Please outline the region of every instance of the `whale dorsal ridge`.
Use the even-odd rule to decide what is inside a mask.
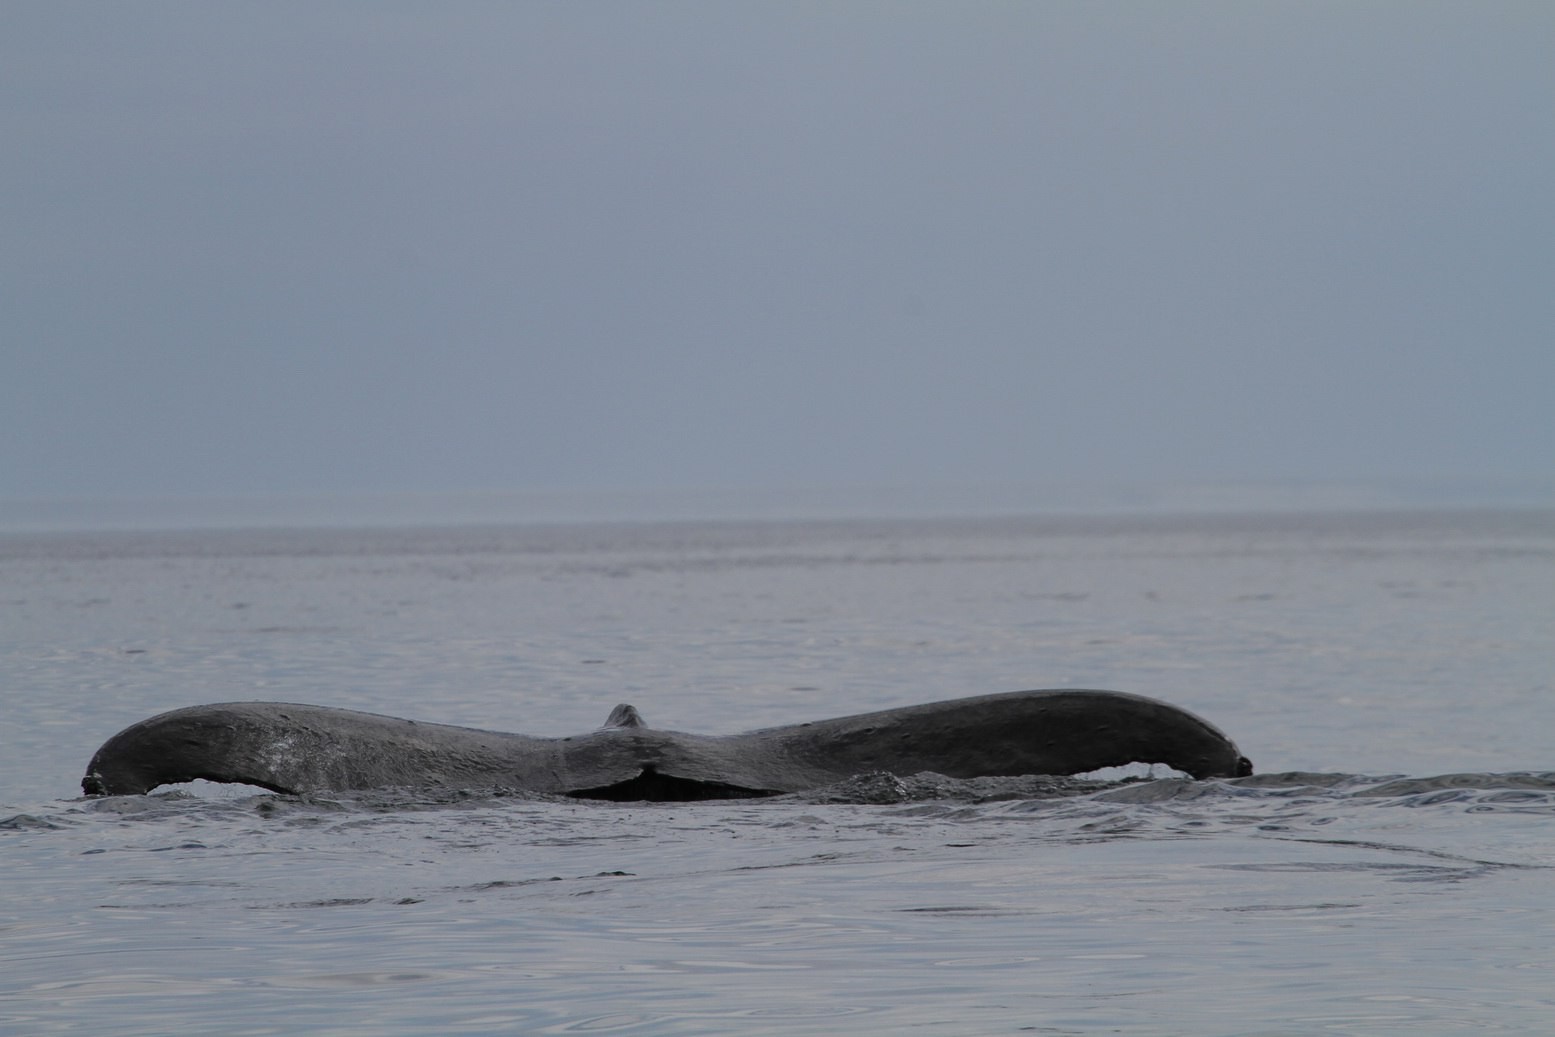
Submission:
[[[622,703],[616,706],[610,713],[605,723],[604,728],[647,728],[646,722],[636,708],[629,704]]]

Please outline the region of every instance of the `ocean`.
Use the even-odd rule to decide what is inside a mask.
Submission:
[[[529,526],[0,532],[0,1035],[896,1034],[1352,1035],[1549,1034],[1555,1017],[1555,511],[1533,509],[892,520],[559,523]],[[181,705],[252,699],[303,702],[540,736],[585,733],[625,701],[660,728],[719,734],[993,692],[1066,687],[1117,689],[1165,699],[1215,722],[1256,764],[1252,778],[1194,781],[1145,762],[1065,784],[884,774],[778,799],[646,804],[562,800],[482,787],[297,796],[199,782],[142,796],[82,798],[79,781],[96,746],[130,723]]]

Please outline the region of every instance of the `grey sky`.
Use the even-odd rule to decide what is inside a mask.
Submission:
[[[0,7],[0,498],[56,495],[1225,480],[1542,479],[1555,463],[1555,3],[1531,2],[821,3],[83,3],[9,1]]]

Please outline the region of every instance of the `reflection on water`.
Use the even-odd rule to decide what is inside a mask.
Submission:
[[[220,801],[181,793],[75,802],[37,823],[8,826],[8,884],[21,892],[61,890],[60,867],[72,869],[73,907],[37,904],[15,913],[5,955],[5,1024],[28,1033],[69,1032],[71,1022],[133,1019],[123,1034],[200,1032],[214,1003],[238,1020],[229,1033],[283,1033],[303,1009],[322,1033],[555,1033],[880,1032],[927,1026],[934,1032],[1011,1032],[1019,1023],[1058,1032],[1123,1032],[1232,1032],[1251,1004],[1298,1025],[1355,1033],[1439,1032],[1442,1021],[1511,1032],[1548,1014],[1551,841],[1555,775],[1460,775],[1402,780],[1293,773],[1204,783],[1181,779],[1074,785],[1039,799],[956,797],[952,779],[918,776],[916,803],[841,804],[835,790],[762,802],[629,805],[407,791],[325,799],[261,795]],[[1520,853],[1504,826],[1538,825],[1539,853]],[[1462,946],[1476,946],[1473,997],[1462,986]],[[1486,814],[1479,807],[1511,791],[1513,810]],[[1439,849],[1491,841],[1494,856]],[[1204,997],[1207,985],[1236,997]],[[1427,802],[1442,787],[1458,795]]]

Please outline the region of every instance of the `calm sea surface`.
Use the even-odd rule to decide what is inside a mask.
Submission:
[[[0,1034],[354,1034],[1550,1034],[1555,1020],[1555,512],[560,526],[526,528],[2,534],[0,545]],[[203,784],[142,797],[80,799],[78,782],[93,750],[121,727],[177,706],[250,698],[305,702],[547,736],[589,731],[619,702],[633,702],[655,727],[721,733],[995,691],[1068,686],[1137,691],[1191,708],[1228,732],[1259,768],[1254,778],[1198,783],[1144,767],[1070,795],[1037,795],[1032,783],[873,779],[779,800],[647,805],[540,800],[479,789],[296,798]]]

